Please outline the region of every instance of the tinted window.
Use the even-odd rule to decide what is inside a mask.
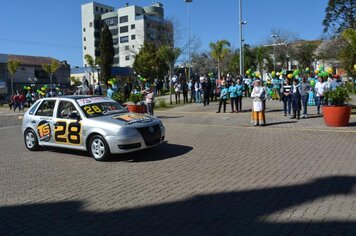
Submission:
[[[127,36],[122,36],[124,37],[120,37],[120,43],[124,43],[129,41],[129,37]]]
[[[33,105],[32,105],[30,109],[29,114],[33,115],[35,111],[40,103],[39,101],[37,102]]]
[[[128,16],[124,16],[120,17],[120,23],[123,23],[128,22]]]
[[[128,26],[124,26],[120,27],[120,33],[124,33],[128,32]]]
[[[42,102],[35,115],[38,116],[43,116],[52,117],[53,115],[54,108],[56,101],[57,100],[46,100]]]

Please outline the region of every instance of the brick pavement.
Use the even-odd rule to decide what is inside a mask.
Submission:
[[[198,103],[169,110],[157,111],[167,127],[167,143],[155,148],[123,156],[115,156],[112,162],[102,163],[95,161],[83,152],[56,150],[46,150],[33,153],[27,151],[22,143],[19,127],[0,128],[0,215],[1,219],[0,230],[1,235],[47,234],[70,235],[103,235],[107,234],[122,235],[356,235],[356,171],[355,152],[356,135],[354,126],[338,129],[326,127],[320,118],[313,118],[292,123],[279,112],[267,112],[268,123],[276,123],[265,127],[250,127],[248,112],[237,114],[215,114],[216,104],[203,108]],[[271,105],[270,110],[277,110],[279,104]],[[249,104],[245,102],[246,110]],[[355,122],[354,116],[350,122]]]

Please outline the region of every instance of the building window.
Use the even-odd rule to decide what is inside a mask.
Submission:
[[[130,58],[129,56],[125,56],[125,60],[127,61],[131,59]]]
[[[101,10],[102,14],[104,11],[102,7]]]
[[[86,28],[83,28],[83,32],[86,32]]]
[[[135,24],[132,24],[131,27],[131,29],[135,29]]]
[[[84,50],[86,50],[86,46],[84,46]]]
[[[108,9],[106,9],[106,13],[108,13]]]
[[[129,51],[129,46],[128,45],[126,46],[125,47],[126,52],[128,49]]]
[[[93,22],[90,22],[89,25],[89,27],[93,27]]]
[[[124,37],[120,37],[120,43],[124,43],[129,42],[129,37],[127,36],[122,36]]]
[[[83,40],[86,41],[86,37],[84,37]]]
[[[115,46],[118,42],[118,39],[117,38],[113,38],[113,43]]]
[[[96,5],[95,10],[98,11],[98,7]]]
[[[110,30],[112,34],[113,35],[117,35],[118,34],[118,30],[117,29],[114,29]]]
[[[131,35],[131,40],[135,40],[136,39],[135,35]]]
[[[128,31],[128,26],[124,26],[120,27],[120,33],[127,33]]]
[[[128,22],[128,16],[124,16],[120,17],[120,23],[124,23]]]
[[[132,48],[135,48],[135,45],[132,45]]]

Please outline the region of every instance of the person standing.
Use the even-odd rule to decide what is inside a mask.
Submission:
[[[188,103],[188,94],[189,88],[188,84],[185,79],[184,79],[182,83],[182,87],[183,99],[183,103]]]
[[[254,87],[251,93],[251,97],[253,100],[253,106],[251,116],[251,122],[256,126],[260,125],[261,126],[265,125],[266,121],[265,120],[265,109],[264,105],[263,100],[265,100],[266,93],[265,89],[262,85],[261,87],[261,81],[256,79]]]
[[[241,112],[242,110],[242,99],[244,92],[245,87],[240,78],[238,78],[236,82],[237,94],[237,108],[236,112]]]
[[[205,78],[203,84],[202,82],[203,98],[203,102],[204,106],[209,105],[210,98],[211,86],[211,82],[209,78]]]
[[[322,77],[318,77],[318,81],[315,85],[316,100],[317,106],[317,114],[320,115],[320,106],[323,105],[324,105],[324,94],[327,90],[327,86],[326,82],[324,82]]]
[[[237,112],[238,111],[237,98],[237,89],[235,81],[234,82],[232,79],[231,84],[229,87],[229,93],[231,105],[231,113]],[[235,110],[234,108],[235,106]]]
[[[224,82],[221,83],[220,96],[219,107],[217,112],[215,113],[220,113],[221,109],[222,104],[223,106],[223,111],[225,114],[226,110],[226,102],[228,95],[228,88],[226,87],[226,83]]]
[[[275,76],[272,81],[273,87],[273,93],[274,95],[273,100],[281,101],[281,96],[280,92],[281,88],[281,80],[277,77],[279,76]]]
[[[293,116],[290,118],[293,119],[297,118],[298,120],[300,119],[301,97],[301,89],[298,78],[295,78],[293,81],[293,83],[291,91],[292,104],[293,112]]]
[[[111,85],[107,86],[109,87],[107,91],[107,97],[112,98],[112,97],[114,93],[114,91]]]
[[[193,79],[191,79],[189,83],[190,95],[190,103],[194,102],[194,103],[196,102],[195,91],[195,80]]]
[[[287,116],[287,111],[288,113],[288,115],[291,116],[291,104],[292,100],[291,95],[291,85],[290,80],[291,79],[287,78],[284,83],[282,88],[283,94],[283,102],[284,116]]]
[[[13,100],[14,111],[15,113],[17,107],[20,112],[21,107],[20,104],[19,96],[20,97],[19,93],[17,90],[14,96],[13,95]]]
[[[201,84],[199,79],[197,79],[194,86],[195,92],[195,96],[196,100],[195,98],[196,103],[201,103],[201,96],[202,88],[202,84]]]
[[[300,86],[300,90],[302,104],[303,110],[301,118],[307,118],[307,109],[309,97],[309,92],[311,91],[311,87],[309,83],[308,82],[307,75],[303,76],[301,85]]]
[[[148,114],[152,116],[154,115],[154,98],[155,96],[154,91],[152,87],[149,87],[142,91],[143,96],[144,94],[145,96],[145,100],[147,111]]]
[[[174,84],[175,98],[175,102],[176,104],[180,104],[180,97],[181,89],[181,85],[180,81],[178,81]]]

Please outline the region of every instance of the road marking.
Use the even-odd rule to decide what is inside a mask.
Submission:
[[[19,126],[14,126],[4,127],[0,127],[0,130],[6,129],[15,128],[21,127],[21,125],[17,125]]]

